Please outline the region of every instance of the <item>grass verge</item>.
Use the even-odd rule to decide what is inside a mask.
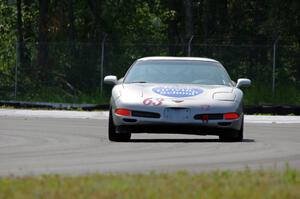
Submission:
[[[179,198],[199,198],[212,199],[223,198],[234,199],[249,198],[253,199],[268,198],[273,199],[300,198],[300,172],[289,168],[284,171],[268,170],[253,171],[249,170],[239,171],[217,171],[205,173],[192,174],[184,171],[173,173],[157,174],[159,173],[141,174],[99,174],[79,176],[72,176],[48,175],[33,177],[10,177],[0,178],[0,198],[53,198],[57,199],[62,198],[128,198],[132,199],[137,198],[170,198],[174,199]]]
[[[248,105],[272,104],[285,104],[296,105],[300,105],[300,88],[293,85],[277,86],[274,95],[273,95],[270,87],[266,85],[262,84],[261,85],[257,84],[253,84],[250,88],[246,88],[242,89],[244,91],[245,99],[245,104]]]
[[[29,92],[22,94],[15,100],[20,101],[42,102],[68,103],[74,103],[79,104],[83,103],[94,104],[106,104],[109,102],[110,96],[110,92],[106,91],[102,94],[98,91],[86,93],[81,92],[81,93],[74,95],[68,95],[60,90],[56,88],[44,88],[40,90],[36,90],[35,92]]]

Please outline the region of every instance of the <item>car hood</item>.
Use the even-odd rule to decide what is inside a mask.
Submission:
[[[232,87],[219,85],[210,85],[188,84],[161,84],[139,83],[133,83],[129,84],[121,84],[117,86],[118,97],[125,101],[130,102],[140,102],[146,99],[163,99],[165,102],[172,101],[172,103],[181,103],[185,102],[189,104],[198,103],[208,103],[212,101],[234,101],[236,97],[234,90],[236,88]]]

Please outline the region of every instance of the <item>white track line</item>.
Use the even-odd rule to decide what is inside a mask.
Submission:
[[[26,117],[47,118],[69,118],[90,119],[103,119],[108,118],[108,112],[106,111],[96,111],[92,112],[84,111],[72,111],[52,110],[33,110],[13,109],[0,109],[0,116],[15,117]]]
[[[285,123],[287,124],[300,123],[300,116],[270,116],[252,115],[246,115],[245,118],[245,122],[248,123],[279,123],[283,124]]]
[[[0,109],[0,116],[8,117],[12,117],[41,118],[68,118],[91,119],[104,119],[108,118],[108,112],[106,111],[95,111],[91,112],[83,111],[72,111],[50,110],[34,110],[12,109]],[[296,123],[300,123],[300,116],[270,116],[250,115],[246,115],[245,118],[245,122],[248,123],[285,123],[289,124]]]

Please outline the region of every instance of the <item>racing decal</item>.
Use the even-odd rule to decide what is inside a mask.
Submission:
[[[203,91],[202,89],[198,88],[185,88],[167,87],[156,87],[152,89],[152,91],[160,95],[164,96],[180,98],[183,97],[190,97],[198,95],[202,93]]]
[[[147,98],[143,100],[143,104],[146,105],[152,105],[157,106],[161,105],[164,100],[163,98]]]

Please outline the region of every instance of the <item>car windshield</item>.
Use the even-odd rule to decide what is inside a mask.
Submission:
[[[123,83],[174,83],[193,84],[216,85],[225,85],[229,86],[232,85],[231,80],[229,76],[224,68],[221,64],[212,62],[202,61],[138,61],[131,67],[126,76]]]

